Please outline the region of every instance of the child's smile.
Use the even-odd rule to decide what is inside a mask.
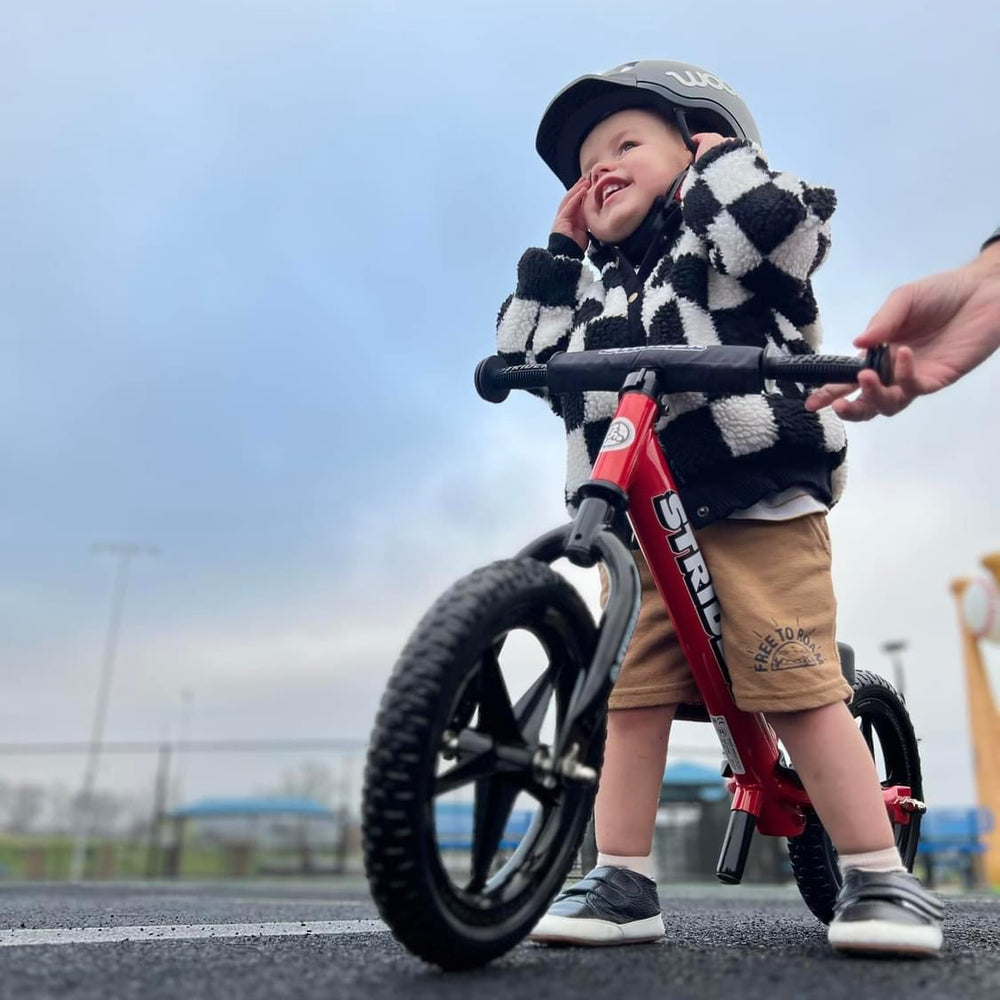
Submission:
[[[629,109],[612,115],[598,123],[585,139],[580,150],[581,173],[591,181],[582,209],[587,229],[601,242],[618,243],[632,234],[645,217],[656,198],[666,193],[674,179],[691,162],[691,155],[677,131],[656,115],[640,109]]]
[[[605,177],[594,191],[594,195],[599,211],[603,209],[616,194],[630,186],[630,182],[611,177]]]

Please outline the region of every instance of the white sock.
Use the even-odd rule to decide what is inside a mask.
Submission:
[[[887,872],[902,872],[906,871],[896,846],[884,849],[861,853],[839,855],[839,864],[842,875],[852,868],[870,871]]]
[[[599,852],[597,858],[597,866],[606,866],[627,868],[632,871],[655,880],[653,863],[651,855],[639,856],[616,856]]]

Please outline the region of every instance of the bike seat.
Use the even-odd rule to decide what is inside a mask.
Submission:
[[[703,704],[679,704],[674,718],[680,721],[703,722],[710,722],[707,710]]]

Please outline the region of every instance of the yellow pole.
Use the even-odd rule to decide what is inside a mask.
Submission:
[[[970,581],[965,578],[952,581],[951,588],[959,607],[959,622],[963,646],[969,715],[972,737],[976,785],[980,805],[992,811],[995,821],[1000,823],[1000,713],[994,699],[984,661],[977,640],[967,628],[961,610],[961,598]],[[983,836],[986,847],[984,858],[984,874],[991,885],[1000,885],[1000,831],[996,830]],[[993,553],[983,558],[982,563],[1000,582],[1000,553]]]

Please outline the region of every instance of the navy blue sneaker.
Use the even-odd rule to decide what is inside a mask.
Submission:
[[[529,935],[529,941],[601,946],[650,942],[660,939],[665,933],[655,881],[624,867],[598,866],[582,879],[559,894]]]
[[[941,949],[943,908],[938,899],[921,885],[917,878],[906,872],[880,872],[848,869],[836,903],[834,917],[829,927],[828,938],[834,949],[842,952],[871,954],[876,953],[921,956],[936,955]]]

